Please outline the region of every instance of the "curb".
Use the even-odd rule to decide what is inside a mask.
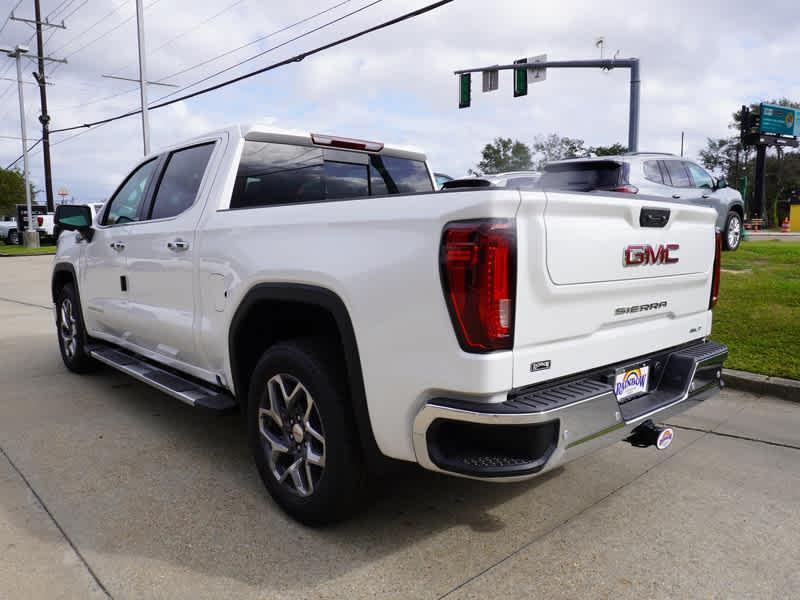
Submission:
[[[800,381],[789,379],[769,376],[731,369],[723,369],[723,380],[726,385],[734,389],[779,397],[786,400],[800,403]]]

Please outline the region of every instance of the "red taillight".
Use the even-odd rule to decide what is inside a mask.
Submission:
[[[714,260],[712,280],[709,309],[712,309],[717,303],[719,295],[722,245],[722,237],[721,233],[718,229],[715,235],[715,255]]]
[[[629,184],[627,184],[615,188],[611,191],[622,193],[628,193],[635,194],[639,191],[637,187]]]
[[[451,317],[462,349],[471,352],[483,352],[512,348],[516,271],[516,235],[515,222],[508,220],[480,220],[448,223],[444,231],[440,257],[443,287]]]
[[[40,228],[43,224],[43,220],[44,221],[42,216],[38,216],[37,219],[38,226],[40,226]]]

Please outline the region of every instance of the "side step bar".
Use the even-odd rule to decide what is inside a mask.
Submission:
[[[89,353],[93,358],[175,398],[191,406],[216,412],[227,411],[237,408],[237,404],[234,398],[229,394],[184,378],[144,360],[134,355],[106,345],[94,345],[89,348]]]

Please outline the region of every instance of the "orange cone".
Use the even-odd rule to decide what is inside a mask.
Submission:
[[[790,231],[790,222],[788,217],[787,216],[781,226],[781,232],[784,233],[789,233]]]

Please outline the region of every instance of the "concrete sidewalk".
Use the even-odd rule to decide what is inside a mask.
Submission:
[[[377,486],[371,509],[350,522],[322,530],[307,529],[286,518],[263,490],[248,452],[239,418],[206,416],[109,369],[81,378],[64,370],[58,353],[47,285],[48,258],[0,260],[0,280],[20,283],[0,289],[0,508],[0,598],[81,598],[107,595],[117,598],[535,598],[793,597],[800,584],[800,404],[730,390],[672,421],[677,433],[673,446],[662,452],[616,444],[529,483],[496,485],[444,477],[410,467]]]

